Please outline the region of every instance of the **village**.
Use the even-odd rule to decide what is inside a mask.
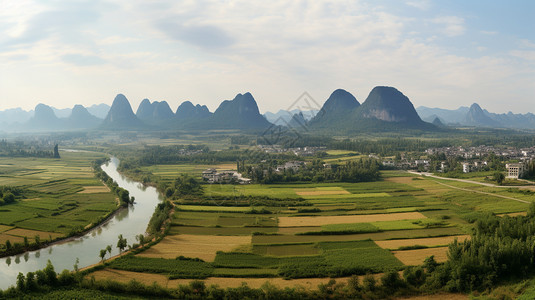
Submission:
[[[401,156],[401,159],[397,160],[390,159],[382,161],[383,166],[395,169],[399,169],[425,171],[432,171],[441,173],[445,173],[459,168],[464,173],[483,171],[489,169],[489,163],[488,158],[494,156],[505,162],[506,178],[515,179],[522,178],[527,171],[527,166],[535,157],[535,147],[525,148],[506,147],[502,148],[482,145],[477,147],[453,147],[431,148],[425,150],[425,158],[418,158]],[[439,161],[433,161],[428,157],[434,157],[443,158]],[[451,161],[458,161],[458,165],[451,165]]]

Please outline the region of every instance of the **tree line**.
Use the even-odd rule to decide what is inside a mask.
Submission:
[[[284,164],[284,161],[278,160],[274,160],[252,165],[246,163],[246,161],[238,162],[238,171],[242,173],[244,177],[249,178],[256,182],[265,184],[274,183],[303,181],[322,182],[368,182],[380,180],[380,164],[377,160],[369,158],[361,158],[340,164],[335,163],[331,164],[326,164],[319,159],[315,159],[307,164],[292,168],[277,169],[278,164]]]
[[[4,139],[0,141],[0,157],[26,157],[49,158],[59,158],[59,153],[55,152],[58,150],[55,147],[51,149],[48,145],[44,145],[36,143],[25,143],[21,141],[9,142]]]
[[[135,199],[134,197],[130,197],[129,191],[123,188],[119,187],[118,183],[111,178],[107,173],[102,170],[101,166],[107,159],[98,159],[93,163],[93,167],[95,171],[95,176],[99,179],[110,188],[111,191],[117,195],[119,199],[122,206],[127,206],[133,203]]]

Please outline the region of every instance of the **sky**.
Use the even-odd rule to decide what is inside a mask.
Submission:
[[[306,91],[320,106],[336,88],[350,91],[362,104],[374,86],[394,86],[406,95],[415,105],[453,109],[476,102],[491,112],[535,112],[535,0],[490,1],[486,0],[410,0],[268,1],[245,0],[207,1],[202,0],[168,1],[115,0],[65,1],[0,0],[0,110],[19,107],[29,110],[41,102],[59,108],[100,103],[111,104],[116,94],[121,93],[128,97],[135,111],[144,97],[154,101],[166,100],[174,111],[181,102],[188,100],[196,104],[206,104],[213,112],[221,101],[233,99],[237,93],[252,92],[262,112],[289,108]]]

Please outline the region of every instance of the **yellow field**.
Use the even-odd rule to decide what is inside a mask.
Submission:
[[[78,193],[84,194],[101,193],[103,193],[110,192],[110,189],[106,186],[102,185],[104,186],[87,186],[83,187],[83,190]]]
[[[413,182],[413,178],[415,177],[388,177],[390,178],[386,178],[385,181],[393,182],[398,183],[406,184],[410,184]]]
[[[218,285],[222,288],[233,287],[240,287],[245,282],[250,288],[260,288],[264,283],[268,282],[280,288],[302,286],[308,289],[317,289],[317,285],[326,283],[332,278],[317,278],[295,279],[287,280],[280,278],[237,278],[215,277],[211,277],[203,280],[207,286],[214,285]],[[94,276],[96,280],[105,280],[109,279],[125,283],[134,279],[142,283],[150,285],[155,282],[164,287],[175,288],[180,284],[185,285],[192,281],[192,279],[179,279],[169,280],[167,276],[163,275],[143,273],[109,269],[104,269],[92,273],[88,276]],[[349,277],[335,278],[336,282],[346,282]],[[378,280],[382,274],[374,274],[373,276]],[[359,276],[359,281],[362,281],[363,276]]]
[[[468,235],[461,235],[457,236],[453,236],[430,238],[408,239],[393,240],[375,241],[376,244],[382,248],[387,249],[397,249],[401,247],[420,245],[423,246],[440,246],[447,245],[452,242],[453,242],[456,237],[459,242],[462,242],[471,237]]]
[[[434,254],[434,259],[438,262],[446,262],[447,258],[448,247],[439,247],[437,248],[419,249],[415,250],[395,251],[392,252],[396,258],[406,265],[421,265],[426,258]]]
[[[417,219],[424,219],[427,217],[418,212],[409,212],[405,213],[378,214],[364,215],[355,215],[333,216],[302,217],[279,217],[279,227],[288,227],[311,226],[319,226],[333,224],[360,223],[365,223],[381,221],[391,221]]]
[[[0,233],[4,232],[5,231],[9,230],[13,228],[12,226],[2,225],[0,225]]]
[[[250,236],[226,236],[204,235],[194,235],[180,234],[182,235],[169,236],[165,237],[162,241],[149,249],[137,255],[147,257],[156,257],[169,258],[173,259],[182,255],[188,257],[203,259],[205,261],[214,261],[217,251],[230,251],[242,245],[251,243],[252,237]]]
[[[63,236],[62,234],[52,232],[48,232],[32,230],[18,228],[7,231],[3,234],[14,236],[24,237],[25,236],[32,239],[37,235],[39,236],[41,240],[49,239],[50,236],[53,239]]]

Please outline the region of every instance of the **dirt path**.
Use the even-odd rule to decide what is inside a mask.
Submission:
[[[418,175],[423,176],[430,177],[438,179],[448,180],[461,182],[481,185],[490,187],[513,188],[530,187],[534,186],[500,186],[488,183],[485,183],[468,180],[463,179],[451,178],[447,178],[433,175],[430,173],[421,173],[410,171],[407,172]],[[469,189],[465,188],[457,187],[443,183],[438,181],[434,181],[437,183],[450,188],[464,191],[476,193],[493,196],[525,203],[532,203],[529,201],[523,200],[512,197],[497,194]]]

